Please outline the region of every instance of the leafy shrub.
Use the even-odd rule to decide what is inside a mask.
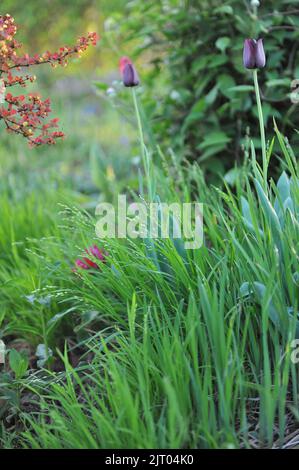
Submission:
[[[283,133],[287,134],[296,127],[296,103],[292,104],[290,97],[292,81],[299,77],[299,71],[297,58],[299,41],[299,16],[294,1],[281,0],[261,1],[259,7],[253,6],[255,2],[236,0],[223,1],[217,0],[191,0],[187,2],[172,0],[153,2],[135,0],[128,3],[129,10],[118,32],[126,41],[137,40],[136,56],[147,54],[144,59],[151,62],[153,67],[147,78],[151,96],[147,96],[147,111],[153,119],[156,133],[178,151],[189,159],[196,159],[209,170],[222,173],[243,158],[242,146],[246,141],[246,134],[250,134],[257,148],[261,145],[258,140],[257,111],[253,90],[251,73],[244,70],[242,63],[242,48],[245,37],[263,37],[267,56],[267,66],[261,75],[262,91],[266,124],[270,129],[273,115]],[[167,92],[161,90],[161,80],[167,72]],[[299,147],[298,135],[294,134],[291,143],[296,151]]]

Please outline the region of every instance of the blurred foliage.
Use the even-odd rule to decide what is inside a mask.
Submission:
[[[89,24],[99,30],[105,18],[112,13],[123,10],[128,1],[124,0],[63,0],[43,0],[43,2],[38,2],[35,0],[27,0],[20,8],[20,4],[14,0],[1,0],[1,10],[2,14],[8,13],[15,17],[16,22],[21,26],[20,36],[22,41],[26,42],[29,46],[31,53],[36,48],[53,46],[58,45],[62,42],[69,42],[73,40],[74,36],[86,33],[86,28]]]
[[[103,39],[106,19],[113,15],[121,15],[128,1],[122,0],[46,0],[40,1],[28,0],[22,5],[14,0],[1,0],[1,14],[10,13],[15,19],[18,28],[17,39],[23,43],[23,51],[33,54],[47,50],[53,51],[64,44],[73,45],[77,38],[89,31],[96,31],[101,37],[98,47],[89,49],[80,59],[71,59],[67,68],[58,67],[54,69],[47,65],[43,65],[33,68],[37,78],[37,82],[28,86],[27,91],[51,98],[53,115],[60,118],[60,129],[66,133],[66,139],[55,146],[47,146],[31,150],[27,148],[27,144],[21,137],[15,138],[7,134],[3,125],[0,126],[1,141],[0,146],[0,175],[5,178],[15,175],[19,178],[29,165],[33,174],[55,172],[66,179],[70,178],[75,187],[84,192],[97,192],[104,189],[100,185],[107,173],[110,186],[116,183],[123,186],[129,183],[128,174],[132,173],[132,168],[130,140],[132,131],[126,120],[106,102],[96,97],[93,82],[95,77],[103,78],[108,83],[118,76],[118,51],[112,52]],[[101,179],[92,172],[96,164],[101,165],[102,169]]]
[[[13,0],[1,0],[1,14],[9,13],[14,17],[16,22],[19,27],[17,38],[22,42],[26,51],[31,53],[42,52],[48,49],[52,50],[59,47],[64,44],[71,45],[76,41],[77,37],[85,34],[89,31],[95,31],[102,35],[105,19],[110,15],[119,11],[123,11],[127,1],[123,0],[63,0],[44,0],[40,3],[35,0],[28,0],[20,6],[20,3]],[[83,70],[90,70],[95,68],[95,60],[98,65],[99,50],[102,56],[102,49],[100,44],[97,50],[88,51],[88,60],[84,60]],[[71,71],[82,71],[82,65],[81,61],[77,60],[78,68],[72,66]],[[100,62],[103,67],[110,60],[108,55]],[[69,73],[69,68],[62,73]]]
[[[122,131],[124,121],[131,123],[130,100],[123,117],[116,115],[131,95],[118,90],[115,80],[119,78],[117,65],[120,55],[131,55],[136,61],[144,85],[140,90],[145,117],[151,120],[146,129],[152,144],[156,141],[175,150],[178,156],[198,161],[209,172],[223,174],[237,162],[243,160],[244,148],[249,136],[254,139],[255,147],[259,147],[259,132],[251,72],[244,69],[241,61],[244,37],[264,37],[268,61],[267,66],[260,74],[265,116],[270,139],[272,127],[272,116],[276,118],[280,129],[287,135],[292,135],[291,142],[296,152],[299,148],[299,135],[290,131],[298,127],[298,106],[290,103],[291,81],[299,76],[298,56],[299,34],[299,9],[297,0],[262,0],[259,8],[253,6],[250,0],[153,0],[145,2],[141,0],[45,0],[41,2],[29,0],[21,6],[14,0],[1,0],[1,12],[12,14],[19,26],[18,37],[24,44],[24,50],[34,53],[73,43],[78,36],[94,29],[100,34],[101,40],[97,48],[92,48],[79,60],[71,61],[66,69],[58,68],[53,71],[46,66],[35,69],[39,80],[33,88],[51,96],[55,113],[58,106],[62,108],[62,123],[68,123],[65,113],[87,116],[86,124],[79,119],[78,127],[67,129],[68,135],[72,133],[84,140],[83,126],[102,145],[112,148],[117,154],[120,140],[127,137],[128,125]],[[106,99],[96,101],[92,84],[94,78],[99,78],[105,85],[102,92]],[[89,117],[105,115],[93,133],[90,127]],[[114,100],[115,110],[108,113],[107,102]],[[108,96],[107,91],[116,90],[116,97]]]
[[[298,55],[299,37],[299,10],[297,1],[275,0],[261,1],[259,7],[249,0],[170,0],[152,1],[134,0],[127,3],[127,11],[121,22],[118,14],[109,33],[116,42],[130,44],[135,40],[135,57],[145,57],[153,66],[147,75],[141,69],[141,74],[146,90],[146,108],[151,117],[156,135],[183,156],[191,160],[196,159],[208,170],[217,173],[222,173],[243,158],[243,145],[248,134],[253,138],[256,147],[260,146],[256,104],[253,90],[251,72],[243,68],[242,53],[244,37],[263,37],[267,56],[267,66],[260,74],[260,81],[264,103],[263,107],[268,130],[272,130],[272,117],[274,116],[283,132],[294,137],[292,143],[297,152],[299,148],[299,136],[290,131],[298,126],[298,107],[290,102],[291,81],[299,77]],[[161,77],[167,80],[167,94],[161,86]]]

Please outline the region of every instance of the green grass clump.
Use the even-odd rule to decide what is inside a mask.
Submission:
[[[0,194],[5,223],[1,224],[1,331],[3,340],[22,339],[29,345],[31,355],[27,370],[18,374],[16,366],[7,371],[1,386],[6,407],[2,417],[2,445],[39,448],[171,448],[283,447],[288,445],[288,436],[297,428],[299,387],[297,366],[292,360],[292,340],[298,336],[298,222],[299,190],[296,160],[277,129],[277,139],[281,146],[281,167],[284,172],[278,182],[272,180],[266,190],[263,186],[262,172],[255,158],[241,169],[236,186],[208,187],[197,165],[177,166],[155,170],[160,199],[168,202],[198,200],[204,203],[204,245],[198,250],[183,252],[178,241],[168,240],[153,242],[150,256],[146,240],[97,240],[94,233],[95,220],[92,211],[80,208],[81,197],[62,185],[56,175],[27,192],[25,181],[18,188],[4,185]],[[73,272],[74,262],[93,242],[108,252],[107,259],[98,270]],[[43,372],[37,368],[35,350],[39,343],[51,350],[52,356],[45,358]],[[14,426],[6,422],[9,413],[17,417]]]

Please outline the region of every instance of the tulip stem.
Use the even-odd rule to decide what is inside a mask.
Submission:
[[[265,190],[267,187],[267,170],[268,166],[267,162],[266,139],[265,134],[265,130],[263,114],[259,87],[258,80],[258,72],[256,68],[253,72],[253,74],[255,90],[257,105],[260,128],[260,132],[262,149],[263,172],[264,181],[265,185]]]
[[[147,184],[148,196],[151,201],[152,198],[151,178],[150,175],[150,158],[146,148],[144,140],[144,136],[141,118],[136,93],[135,87],[132,87],[132,91],[133,99],[136,115],[140,141],[142,159],[145,173]]]

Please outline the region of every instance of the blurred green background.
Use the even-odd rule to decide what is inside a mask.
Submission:
[[[73,44],[78,36],[96,30],[102,39],[96,48],[90,48],[81,59],[71,60],[67,68],[34,67],[38,79],[33,89],[52,99],[53,116],[60,116],[62,129],[68,138],[56,146],[29,150],[22,139],[7,135],[1,128],[0,160],[2,176],[12,171],[22,172],[22,165],[29,166],[33,173],[50,170],[73,183],[77,190],[91,193],[101,191],[106,198],[127,187],[137,187],[138,148],[134,123],[132,119],[130,93],[122,88],[119,80],[118,63],[120,56],[129,54],[136,62],[142,79],[141,96],[147,137],[151,142],[155,160],[156,142],[166,151],[172,148],[178,160],[197,161],[211,181],[220,183],[220,176],[228,175],[228,182],[235,183],[229,170],[244,160],[250,137],[259,149],[259,129],[251,73],[242,67],[242,50],[244,37],[264,37],[268,65],[260,74],[263,105],[269,140],[273,134],[272,117],[276,119],[281,130],[289,137],[296,153],[299,149],[299,135],[292,131],[298,127],[298,105],[290,102],[291,81],[299,77],[298,59],[299,41],[299,10],[297,0],[273,0],[257,2],[250,0],[157,0],[153,1],[93,0],[46,0],[39,2],[28,0],[21,6],[14,0],[1,0],[1,12],[13,15],[19,27],[18,38],[30,53],[54,50],[64,44]]]
[[[17,39],[24,44],[21,52],[41,53],[47,50],[53,51],[64,45],[74,45],[78,37],[94,30],[102,37],[97,47],[90,47],[80,59],[70,59],[68,67],[64,68],[58,67],[54,69],[46,64],[32,68],[31,73],[37,75],[37,81],[25,90],[39,92],[44,97],[51,97],[53,117],[60,117],[60,128],[66,133],[66,139],[55,146],[47,146],[29,150],[24,139],[9,135],[1,126],[0,161],[0,177],[13,182],[29,177],[32,182],[39,179],[41,175],[51,178],[62,179],[77,191],[89,194],[104,189],[109,193],[109,184],[114,185],[119,172],[117,181],[121,184],[122,177],[127,185],[131,168],[132,155],[129,136],[132,132],[129,120],[121,115],[112,103],[107,92],[103,98],[98,96],[94,81],[103,81],[109,85],[119,79],[118,62],[124,51],[109,44],[109,38],[105,38],[106,23],[111,16],[121,15],[127,2],[122,0],[66,0],[62,2],[58,0],[47,0],[40,2],[29,0],[21,6],[15,0],[2,0],[1,5],[1,14],[10,13],[18,26]],[[14,87],[13,94],[17,94],[21,91]]]

